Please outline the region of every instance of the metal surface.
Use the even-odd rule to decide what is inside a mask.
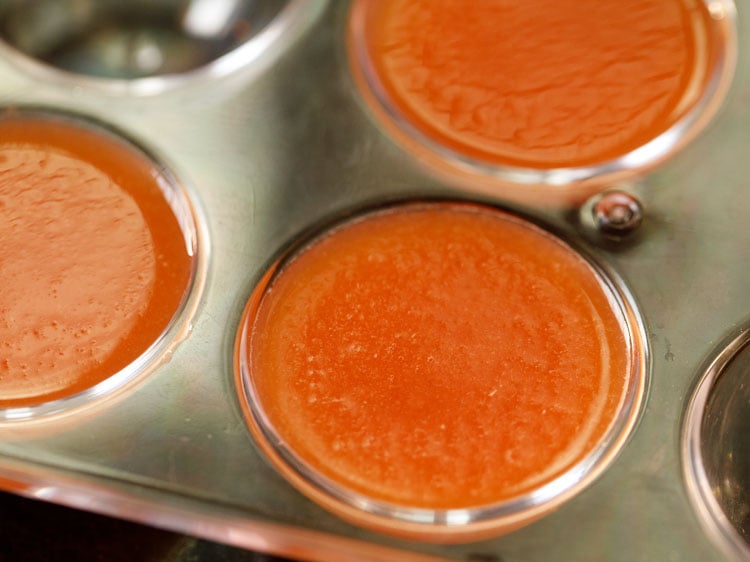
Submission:
[[[746,326],[723,348],[719,348],[717,357],[709,366],[691,398],[686,414],[683,442],[683,458],[686,480],[691,499],[707,532],[731,560],[740,561],[750,559],[750,483],[748,479],[750,458],[750,350],[748,346],[750,334]]]
[[[592,214],[595,227],[604,235],[615,238],[620,238],[630,235],[642,224],[644,210],[639,200],[629,193],[617,190],[609,190],[596,197],[592,207]]]
[[[47,80],[68,81],[70,86],[83,86],[138,95],[152,95],[193,80],[221,77],[251,63],[258,73],[264,68],[263,55],[279,42],[292,36],[321,5],[319,1],[307,2],[280,0],[139,0],[124,3],[113,0],[40,0],[30,4],[22,0],[6,0],[0,4],[0,53]]]
[[[692,510],[681,474],[680,429],[686,403],[705,361],[713,355],[716,343],[747,317],[750,310],[750,231],[747,227],[750,129],[750,13],[744,3],[739,6],[739,64],[727,102],[712,125],[687,148],[632,188],[647,211],[641,228],[620,243],[593,235],[573,209],[539,206],[522,210],[584,245],[625,279],[644,314],[653,355],[652,382],[640,423],[621,455],[599,480],[553,514],[508,535],[479,543],[447,547],[399,541],[352,527],[303,498],[270,467],[253,445],[241,414],[233,383],[232,348],[242,309],[262,271],[303,231],[353,208],[399,197],[455,194],[454,188],[428,175],[377,126],[361,102],[348,69],[345,48],[346,3],[332,2],[324,13],[262,55],[258,63],[220,78],[208,74],[147,98],[52,77],[6,58],[0,61],[0,102],[4,105],[42,105],[76,111],[112,123],[157,152],[194,191],[207,219],[211,248],[208,282],[190,337],[174,351],[170,361],[129,394],[84,415],[75,415],[52,424],[4,428],[0,434],[0,486],[7,490],[247,547],[313,560],[407,560],[436,559],[526,561],[710,561],[723,559]]]

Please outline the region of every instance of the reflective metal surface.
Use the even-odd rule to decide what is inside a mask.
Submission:
[[[646,208],[642,226],[619,242],[592,234],[575,209],[539,202],[522,210],[588,250],[624,278],[643,312],[653,356],[652,381],[639,425],[620,456],[596,483],[555,512],[507,536],[459,546],[438,546],[396,540],[348,525],[301,496],[270,467],[252,442],[241,413],[232,378],[232,347],[243,308],[262,272],[303,232],[351,209],[396,198],[466,194],[430,176],[371,119],[351,78],[345,48],[347,4],[333,1],[318,19],[313,9],[295,30],[255,60],[218,79],[209,75],[145,96],[132,96],[127,88],[109,89],[67,76],[63,79],[20,62],[3,48],[0,64],[0,103],[5,106],[36,104],[77,111],[110,122],[149,147],[194,189],[209,226],[212,258],[207,286],[190,335],[167,363],[130,394],[96,412],[33,427],[17,426],[0,432],[0,487],[10,491],[250,548],[311,560],[427,560],[580,561],[584,560],[701,562],[726,559],[703,528],[687,496],[680,454],[681,423],[686,404],[706,361],[715,356],[716,344],[746,318],[750,309],[750,231],[747,227],[750,130],[750,11],[739,5],[739,62],[727,102],[714,122],[687,148],[630,189]],[[481,198],[496,200],[487,188]]]
[[[750,347],[750,333],[746,328],[720,351],[697,386],[686,413],[683,446],[686,479],[693,502],[707,531],[732,560],[750,560]]]
[[[258,60],[284,34],[292,34],[297,25],[319,7],[319,3],[284,0],[168,0],[119,2],[115,0],[41,0],[29,3],[23,0],[7,0],[0,4],[0,48],[6,56],[50,78],[62,79],[110,90],[123,90],[133,94],[152,94],[182,83],[191,77],[196,79],[221,76]]]
[[[591,213],[596,229],[604,235],[614,238],[618,238],[630,235],[642,224],[644,211],[642,204],[636,197],[626,191],[614,190],[609,190],[597,196],[592,203]]]

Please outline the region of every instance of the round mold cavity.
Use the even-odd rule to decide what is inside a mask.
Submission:
[[[426,2],[355,0],[349,15],[347,45],[353,78],[369,110],[387,133],[428,169],[465,188],[526,202],[578,204],[603,188],[651,170],[691,141],[714,116],[725,96],[735,69],[736,50],[735,7],[731,0],[639,0],[618,3],[616,13],[596,0],[532,3],[504,1],[467,4],[458,0]]]
[[[750,555],[750,438],[750,333],[746,328],[721,349],[701,377],[690,399],[683,422],[682,451],[683,470],[689,497],[703,527],[712,540],[730,560],[748,560]]]
[[[260,61],[261,56],[284,45],[284,39],[292,38],[295,28],[314,19],[325,2],[321,0],[139,0],[124,2],[113,0],[43,0],[29,4],[23,0],[13,0],[0,5],[0,46],[7,57],[47,77],[72,81],[79,84],[136,94],[155,94],[193,78],[215,78]]]
[[[617,278],[547,231],[526,220],[488,206],[452,201],[404,202],[360,213],[293,247],[268,269],[253,291],[243,314],[235,346],[235,383],[249,429],[266,458],[295,487],[328,510],[357,525],[404,538],[441,543],[465,542],[507,533],[550,512],[586,487],[612,463],[635,425],[647,383],[647,351],[644,328],[635,305]]]
[[[0,296],[0,322],[3,332],[0,378],[0,424],[51,419],[100,404],[134,386],[169,358],[177,344],[187,337],[205,280],[208,252],[205,224],[184,185],[155,156],[110,127],[86,117],[39,108],[7,108],[0,113],[0,239],[7,248],[3,261],[4,290]]]

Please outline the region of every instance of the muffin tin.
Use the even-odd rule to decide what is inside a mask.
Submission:
[[[685,444],[703,434],[701,396],[710,396],[716,380],[734,386],[734,376],[718,377],[709,365],[724,352],[724,337],[747,325],[750,308],[749,275],[745,262],[750,235],[745,227],[750,167],[745,148],[750,139],[750,47],[745,36],[750,17],[741,5],[737,15],[739,60],[728,98],[714,122],[686,148],[640,180],[597,187],[618,188],[628,210],[646,209],[643,223],[628,236],[596,229],[601,200],[575,207],[570,200],[523,199],[511,186],[493,194],[490,182],[470,191],[418,164],[370,115],[350,70],[346,45],[348,4],[292,1],[233,53],[246,53],[228,68],[203,63],[185,74],[112,80],[51,69],[6,43],[0,50],[0,102],[6,108],[42,108],[103,122],[133,139],[185,183],[205,235],[206,282],[189,333],[139,385],[110,399],[95,399],[90,407],[42,420],[5,420],[0,429],[0,486],[8,491],[293,558],[320,560],[667,560],[706,561],[747,553],[725,546],[727,536],[746,545],[728,521],[736,507],[705,512],[706,492],[696,493],[691,469],[706,461]],[[296,492],[265,459],[248,432],[234,382],[234,345],[244,306],[264,273],[294,241],[346,215],[394,201],[437,198],[466,199],[497,205],[543,225],[591,254],[637,301],[641,316],[632,319],[646,335],[650,356],[650,382],[638,425],[621,453],[596,481],[540,520],[501,537],[451,546],[396,539],[347,524]],[[741,499],[746,486],[741,469],[707,473],[740,475],[731,483]],[[728,431],[741,426],[742,408],[725,408],[726,416],[737,416]]]

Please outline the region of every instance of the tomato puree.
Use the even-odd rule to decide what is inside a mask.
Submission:
[[[190,281],[191,261],[183,233],[158,183],[161,177],[152,163],[118,140],[60,119],[27,118],[18,116],[0,119],[0,279],[0,407],[29,406],[72,395],[95,385],[134,361],[159,337],[175,313]]]
[[[367,3],[366,50],[378,78],[391,104],[425,136],[465,156],[494,163],[535,168],[568,167],[595,164],[622,156],[664,132],[693,107],[705,85],[707,60],[716,46],[709,44],[709,12],[700,0],[532,0],[380,0]]]
[[[538,227],[500,211],[472,204],[410,204],[364,215],[313,241],[280,269],[262,297],[246,341],[247,361],[257,403],[286,446],[312,469],[336,483],[371,498],[407,506],[429,508],[461,508],[489,504],[513,498],[554,479],[590,453],[603,436],[622,402],[629,375],[629,346],[616,305],[590,265],[566,245]]]

